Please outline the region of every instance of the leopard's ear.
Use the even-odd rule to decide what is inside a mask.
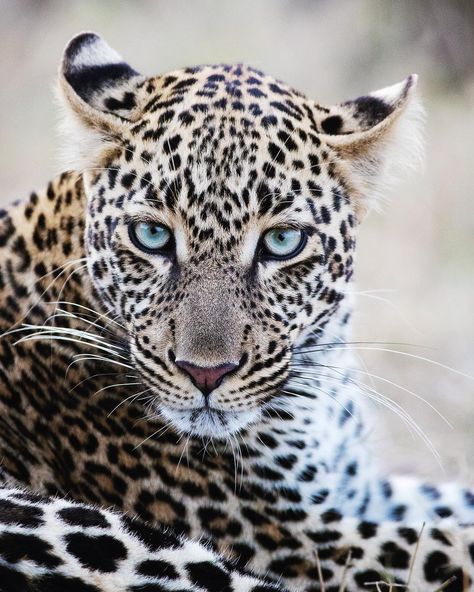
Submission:
[[[337,151],[347,169],[347,177],[355,195],[358,211],[362,214],[375,204],[380,196],[384,187],[401,176],[407,168],[411,168],[420,164],[423,156],[422,128],[424,112],[416,92],[417,76],[413,74],[402,82],[358,98],[323,110],[317,110],[317,124],[326,143]]]
[[[140,115],[138,88],[144,78],[129,65],[98,35],[86,32],[78,35],[70,41],[64,52],[59,71],[59,98],[63,108],[63,123],[61,131],[65,145],[65,165],[69,168],[80,169],[88,166],[97,150],[108,140],[119,137],[126,126]]]

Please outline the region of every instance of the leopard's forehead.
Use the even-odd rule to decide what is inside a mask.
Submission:
[[[237,233],[257,220],[264,225],[293,222],[297,224],[327,223],[329,209],[340,209],[344,196],[344,182],[331,159],[331,153],[318,136],[327,110],[314,104],[297,91],[252,67],[240,65],[216,65],[181,70],[146,80],[138,85],[135,101],[139,102],[139,116],[130,126],[130,135],[126,140],[120,168],[122,174],[120,182],[128,192],[125,202],[130,213],[141,214],[140,207],[152,207],[166,217],[162,222],[171,223],[170,216],[183,218],[191,228],[206,225],[197,237],[201,241],[213,235],[210,225],[217,227],[217,233]]]
[[[147,114],[159,113],[163,122],[169,121],[175,113],[183,124],[188,125],[199,119],[199,114],[206,115],[213,111],[217,114],[233,114],[245,125],[254,125],[259,121],[263,126],[272,125],[272,116],[285,116],[297,121],[302,121],[308,118],[313,121],[313,130],[318,131],[311,110],[312,103],[302,94],[284,83],[250,66],[238,65],[209,65],[177,70],[161,76],[147,79],[140,85],[150,97],[142,107],[142,111]]]
[[[318,106],[287,85],[250,67],[241,65],[230,66],[220,65],[181,70],[146,80],[138,85],[139,119],[130,129],[131,134],[144,146],[164,155],[189,151],[193,153],[192,162],[198,162],[203,165],[223,161],[228,168],[223,174],[231,172],[237,174],[241,172],[237,164],[246,161],[255,164],[259,150],[265,146],[266,154],[261,156],[267,163],[267,178],[273,178],[276,174],[275,165],[287,164],[290,168],[300,169],[304,166],[297,157],[309,145],[318,149],[321,143],[318,133],[325,123],[318,114],[324,114],[327,110]]]

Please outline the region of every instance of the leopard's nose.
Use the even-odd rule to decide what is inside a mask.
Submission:
[[[181,360],[175,360],[176,365],[189,375],[192,381],[201,391],[204,395],[208,395],[213,390],[220,385],[224,377],[232,372],[240,365],[236,363],[227,363],[212,367],[205,367],[199,366],[187,361]]]

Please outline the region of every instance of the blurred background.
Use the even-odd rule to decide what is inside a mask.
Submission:
[[[15,0],[0,0],[0,68],[1,206],[42,186],[57,172],[55,118],[52,88],[61,51],[71,36],[85,29],[101,33],[136,69],[151,75],[190,64],[243,61],[255,65],[296,87],[323,104],[352,98],[403,79],[409,73],[418,72],[427,113],[427,157],[424,171],[411,176],[392,192],[382,214],[372,214],[361,228],[359,246],[357,325],[354,340],[409,343],[420,347],[390,346],[401,351],[428,358],[467,374],[474,375],[474,2],[467,0],[399,0],[393,3],[376,0],[129,0]],[[372,440],[388,469],[421,473],[439,479],[455,476],[474,481],[474,382],[451,371],[410,356],[372,349],[359,351],[370,371],[422,396],[453,424],[450,429],[428,405],[389,383],[375,380],[376,387],[404,407],[430,438],[442,458],[442,467],[420,439],[412,437],[400,418],[384,409],[378,410]],[[387,345],[366,345],[372,348],[389,349]]]

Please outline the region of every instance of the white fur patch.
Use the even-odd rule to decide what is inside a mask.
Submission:
[[[123,62],[123,58],[101,38],[96,35],[93,39],[90,38],[80,47],[80,51],[73,57],[72,64],[74,67],[79,69]]]

